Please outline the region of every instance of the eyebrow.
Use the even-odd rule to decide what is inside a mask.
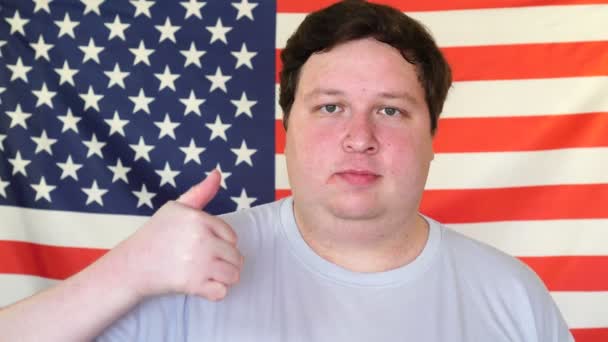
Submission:
[[[303,97],[305,100],[309,100],[314,97],[320,95],[337,96],[344,95],[343,91],[335,89],[323,88],[316,88],[306,93],[305,93]],[[415,105],[419,103],[419,102],[414,96],[407,92],[380,92],[380,97],[388,99],[404,99],[409,102]]]

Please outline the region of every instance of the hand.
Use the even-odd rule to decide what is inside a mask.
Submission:
[[[168,202],[155,213],[136,233],[110,252],[122,256],[124,263],[127,267],[127,280],[140,297],[170,293],[182,293],[199,295],[210,300],[219,300],[225,297],[230,286],[238,282],[243,261],[243,257],[237,249],[237,236],[229,225],[217,217],[205,213],[201,210],[216,194],[220,185],[220,174],[215,170],[204,180],[183,194],[175,201]]]

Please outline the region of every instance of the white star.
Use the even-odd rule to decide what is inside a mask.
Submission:
[[[164,169],[160,170],[155,170],[156,173],[161,177],[160,184],[159,186],[163,186],[165,184],[169,184],[173,186],[174,187],[176,187],[175,178],[181,172],[172,170],[168,162],[166,162],[165,165]]]
[[[170,117],[168,113],[167,113],[163,121],[161,122],[154,122],[155,125],[160,128],[159,139],[160,139],[166,135],[171,137],[176,140],[175,131],[174,133],[175,128],[179,126],[181,124],[179,123],[170,121]]]
[[[99,57],[99,53],[104,50],[104,47],[100,47],[95,45],[93,38],[90,38],[88,46],[79,46],[79,48],[84,54],[82,63],[84,64],[85,62],[89,60],[93,60],[99,64],[100,62]]]
[[[124,31],[130,26],[130,24],[126,24],[121,22],[119,17],[120,16],[116,15],[114,21],[111,23],[106,23],[104,24],[110,31],[109,35],[108,40],[110,40],[115,37],[117,37],[123,40],[127,40],[126,39]]]
[[[118,159],[116,165],[114,166],[108,166],[108,167],[112,172],[113,174],[112,183],[116,182],[118,180],[122,180],[126,183],[128,184],[127,173],[132,169],[129,167],[124,167],[120,159]]]
[[[0,40],[0,57],[2,57],[3,56],[1,50],[1,48],[5,45],[6,45],[7,42],[3,40]]]
[[[191,64],[195,64],[196,65],[200,68],[202,68],[201,64],[200,59],[204,54],[205,56],[206,51],[202,50],[197,50],[195,45],[192,41],[189,50],[180,50],[180,53],[186,57],[186,59],[184,67],[186,67]]]
[[[140,0],[136,0],[134,1],[130,1],[130,2],[134,7],[135,5],[135,10],[134,17],[136,17],[141,14],[142,14],[150,18],[151,18],[150,8],[154,5],[154,1]]]
[[[62,133],[70,129],[71,129],[76,133],[78,133],[77,124],[81,119],[80,117],[74,117],[70,108],[69,107],[65,116],[57,116],[58,119],[63,122],[63,124]]]
[[[206,2],[199,2],[195,0],[190,0],[186,2],[180,2],[180,3],[186,10],[185,19],[189,18],[192,14],[200,19],[202,19],[202,16],[200,11],[202,7],[206,6]]]
[[[79,94],[80,98],[85,102],[84,105],[84,109],[82,110],[86,111],[89,108],[94,108],[95,110],[99,112],[99,107],[98,103],[104,96],[105,95],[101,95],[95,94],[92,86],[89,86],[88,92],[85,94]]]
[[[74,75],[79,71],[76,69],[70,69],[69,65],[67,60],[65,60],[63,66],[61,69],[57,68],[54,69],[59,76],[60,76],[59,85],[61,85],[66,82],[72,85],[73,86],[75,86],[74,79],[73,80]]]
[[[179,147],[179,148],[185,155],[184,164],[188,163],[191,160],[197,163],[197,164],[201,164],[200,158],[200,154],[204,152],[206,148],[196,146],[194,139],[191,139],[189,146],[185,147]]]
[[[11,65],[7,63],[7,68],[11,70],[12,74],[10,81],[12,81],[18,78],[21,79],[27,83],[28,82],[27,73],[28,72],[32,69],[32,67],[26,66],[22,63],[21,58],[20,56],[15,64]]]
[[[105,1],[103,0],[80,0],[85,6],[84,10],[83,15],[85,15],[90,12],[94,12],[99,15],[101,14],[100,11],[99,6]]]
[[[50,12],[49,3],[53,0],[33,0],[35,4],[35,7],[33,11],[35,13],[39,11],[39,10],[43,10],[50,14]]]
[[[175,34],[180,28],[180,26],[172,26],[171,23],[170,19],[167,17],[165,22],[164,25],[155,25],[155,27],[161,34],[159,39],[159,43],[166,39],[168,39],[174,42],[175,43],[176,41]]]
[[[147,49],[146,50],[145,45],[143,40],[141,40],[139,45],[138,48],[129,48],[129,49],[134,56],[134,60],[133,64],[134,66],[141,62],[142,62],[150,66],[149,56],[155,51],[152,49]]]
[[[9,128],[19,125],[26,129],[27,129],[27,125],[26,120],[32,115],[31,113],[23,112],[20,104],[16,104],[16,109],[13,111],[6,111],[6,114],[11,118],[11,122]]]
[[[44,129],[39,137],[32,137],[32,139],[35,143],[36,144],[36,148],[34,153],[37,154],[40,152],[44,151],[48,153],[50,155],[52,155],[52,151],[51,149],[52,145],[56,143],[58,139],[52,139],[48,138],[48,137],[45,130]]]
[[[245,43],[243,43],[240,51],[232,51],[231,54],[236,58],[237,58],[235,69],[237,69],[241,66],[244,65],[253,70],[253,66],[251,62],[251,59],[257,55],[257,52],[254,52],[248,51]]]
[[[10,32],[10,34],[14,34],[16,32],[20,32],[23,36],[27,35],[25,33],[24,27],[29,21],[29,19],[22,19],[19,14],[19,10],[16,10],[13,17],[11,18],[4,18],[11,27]]]
[[[117,111],[115,111],[112,119],[104,119],[104,120],[110,127],[109,136],[110,136],[115,133],[117,133],[122,136],[125,137],[124,126],[128,124],[129,120],[121,120],[119,115]]]
[[[252,113],[251,109],[256,103],[257,105],[257,101],[248,100],[248,99],[245,92],[243,92],[241,98],[238,100],[230,100],[232,104],[237,107],[236,108],[235,117],[237,117],[241,114],[244,114],[250,116],[248,117],[252,117]]]
[[[145,184],[142,184],[142,186],[141,191],[132,191],[132,192],[137,198],[138,199],[137,208],[145,204],[147,206],[153,209],[153,205],[151,200],[156,196],[156,193],[148,192],[147,188],[146,188]]]
[[[220,40],[226,44],[228,44],[227,41],[226,34],[233,29],[231,28],[233,27],[223,26],[222,23],[221,18],[218,18],[218,19],[215,26],[206,26],[206,28],[212,35],[210,42],[210,44],[216,41],[216,40]]]
[[[143,137],[141,135],[138,144],[129,144],[129,145],[134,152],[135,152],[134,161],[136,161],[142,158],[149,162],[150,162],[149,152],[155,147],[152,145],[146,145]]]
[[[210,123],[205,124],[211,131],[211,136],[209,140],[211,141],[217,137],[219,137],[226,141],[227,141],[226,132],[226,130],[230,128],[232,126],[229,124],[224,124],[221,120],[220,116],[218,115],[217,114],[215,122],[212,124],[208,124]]]
[[[231,173],[227,172],[223,172],[219,163],[218,163],[216,168],[214,169],[217,169],[221,175],[221,187],[225,189],[227,189],[226,182],[226,180],[229,176],[230,178]],[[208,176],[212,173],[213,169],[212,171],[206,172],[207,177]]]
[[[74,28],[79,25],[79,22],[75,21],[71,21],[71,20],[68,13],[66,13],[64,17],[63,21],[54,21],[57,26],[59,26],[60,29],[58,34],[58,38],[62,37],[65,33],[66,34],[68,35],[75,39]]]
[[[150,114],[149,104],[154,101],[154,97],[146,97],[143,88],[141,88],[139,92],[138,96],[129,96],[129,98],[134,104],[134,106],[133,113],[139,112],[137,111],[142,110],[147,113]]]
[[[51,190],[52,191],[57,187],[53,185],[48,185],[45,180],[44,176],[42,176],[39,183],[37,184],[31,184],[31,186],[35,191],[36,193],[35,197],[35,201],[37,201],[42,198],[46,199],[48,202],[52,202],[50,194]]]
[[[5,198],[7,197],[5,188],[6,189],[10,183],[7,181],[5,181],[0,178],[0,196],[4,197]]]
[[[58,92],[53,92],[48,90],[45,83],[44,82],[40,90],[34,90],[32,91],[33,93],[37,98],[36,108],[44,104],[48,105],[51,108],[53,108],[52,100],[53,98],[57,93]]]
[[[61,168],[62,172],[61,177],[60,175],[60,180],[63,180],[64,178],[71,177],[75,180],[78,181],[78,177],[77,172],[81,167],[82,169],[83,164],[79,164],[73,163],[72,157],[69,154],[68,156],[65,163],[59,163],[61,162],[56,163],[59,168]]]
[[[14,175],[20,173],[27,177],[27,175],[26,166],[32,162],[29,160],[22,159],[20,152],[21,151],[17,151],[16,154],[15,158],[9,158],[9,163],[13,166],[12,175]]]
[[[171,71],[168,65],[165,68],[163,73],[156,73],[154,74],[160,81],[159,91],[167,87],[175,91],[176,89],[174,84],[175,80],[179,77],[179,74],[171,74]]]
[[[243,188],[239,197],[233,197],[231,196],[232,201],[236,203],[237,205],[236,211],[237,210],[246,209],[251,208],[251,204],[255,202],[258,199],[254,197],[248,197],[246,192],[244,188]]]
[[[91,140],[83,140],[83,144],[88,148],[88,151],[86,156],[87,158],[93,155],[98,155],[99,157],[103,158],[102,152],[101,150],[106,144],[105,142],[101,142],[97,140],[95,133],[93,133],[92,136]]]
[[[222,90],[226,93],[227,92],[226,83],[228,81],[233,77],[229,76],[224,76],[219,66],[218,66],[214,75],[206,75],[204,76],[212,82],[211,86],[209,91],[210,93],[216,89],[218,89],[218,88]]]
[[[81,188],[82,191],[87,195],[87,199],[85,205],[89,205],[90,203],[95,202],[99,204],[101,206],[103,206],[103,201],[102,196],[108,192],[108,190],[106,189],[100,189],[98,186],[96,181],[94,180],[91,187],[89,188]]]
[[[0,87],[0,94],[2,94],[6,89],[5,87]],[[2,104],[1,97],[0,99],[0,104]]]
[[[256,3],[249,3],[248,0],[241,0],[241,2],[239,3],[232,3],[232,6],[236,8],[238,11],[237,15],[236,20],[238,20],[243,17],[247,17],[251,19],[252,21],[254,20],[253,13],[252,14],[253,9],[257,7],[259,5]]]
[[[245,140],[243,140],[241,145],[237,150],[236,148],[232,148],[231,150],[237,157],[235,164],[235,166],[239,165],[242,162],[244,162],[251,166],[253,166],[253,164],[251,158],[252,155],[257,152],[257,149],[249,149],[246,144]]]
[[[124,79],[129,76],[129,72],[123,72],[121,71],[118,63],[116,63],[114,69],[111,71],[104,71],[104,73],[109,79],[108,88],[112,87],[113,85],[117,85],[125,90],[125,86]]]
[[[0,151],[4,151],[3,142],[6,138],[7,136],[4,134],[0,134]]]
[[[35,52],[35,57],[33,58],[37,59],[41,57],[47,60],[48,61],[50,61],[50,56],[49,58],[48,51],[54,46],[51,44],[46,44],[46,41],[45,43],[42,33],[41,35],[40,33],[39,38],[37,43],[30,43],[31,47],[33,48]]]
[[[199,107],[205,102],[205,99],[200,98],[196,98],[195,94],[193,90],[192,89],[188,98],[182,98],[178,99],[186,106],[184,113],[185,116],[189,114],[191,112],[193,112],[198,115],[201,116],[201,112]]]

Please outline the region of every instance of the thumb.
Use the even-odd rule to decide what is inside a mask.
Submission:
[[[215,196],[220,186],[221,178],[221,174],[217,170],[213,170],[205,179],[192,187],[178,198],[177,202],[196,209],[201,209],[207,205]]]

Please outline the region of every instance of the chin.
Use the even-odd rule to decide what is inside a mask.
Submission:
[[[351,198],[346,199],[337,199],[330,204],[330,211],[337,217],[342,219],[357,220],[368,220],[380,216],[382,210],[378,206],[378,202],[375,200]]]

